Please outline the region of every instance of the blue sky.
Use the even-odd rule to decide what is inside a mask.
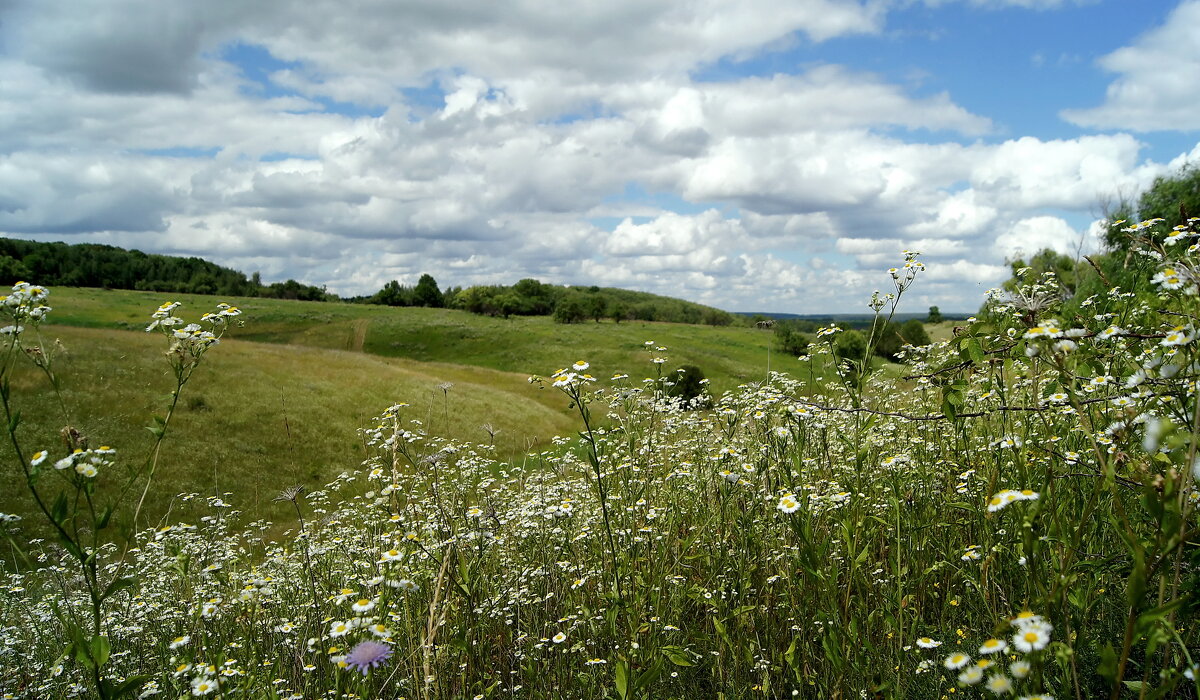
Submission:
[[[777,0],[573,3],[412,0],[386,9],[365,0],[162,3],[151,0],[8,1],[0,11],[0,234],[33,239],[102,242],[156,252],[201,256],[273,280],[291,277],[347,295],[371,293],[393,278],[409,284],[428,271],[444,286],[512,282],[526,276],[557,283],[613,285],[670,294],[730,309],[808,313],[860,311],[905,248],[921,250],[930,271],[910,290],[905,309],[973,310],[1006,275],[1006,260],[1049,246],[1070,253],[1093,250],[1104,204],[1135,195],[1157,177],[1199,157],[1200,0]]]

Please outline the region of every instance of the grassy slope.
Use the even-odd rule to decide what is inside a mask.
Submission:
[[[180,492],[237,493],[236,504],[263,516],[287,517],[279,507],[266,507],[281,487],[296,483],[318,486],[347,468],[356,468],[364,453],[355,431],[393,402],[412,403],[406,416],[422,420],[432,433],[488,442],[481,425],[488,422],[500,430],[495,442],[501,454],[517,455],[557,434],[567,434],[575,427],[560,397],[528,385],[526,376],[473,367],[435,365],[347,352],[226,340],[212,351],[185,390],[167,439],[157,476],[151,515],[164,513],[170,497]],[[163,413],[173,380],[163,354],[165,342],[161,336],[137,332],[49,326],[42,329],[45,340],[63,344],[57,362],[67,405],[73,410],[68,422],[92,439],[91,445],[112,444],[127,461],[143,460],[152,442],[146,427],[154,413]],[[65,422],[45,379],[25,368],[14,379],[15,404],[23,412],[21,434],[25,451],[49,448],[54,455],[62,451],[57,433]],[[28,514],[31,509],[8,443],[1,447],[0,480],[19,487],[0,489],[0,511]],[[445,396],[438,386],[446,381],[455,384]]]
[[[528,374],[548,374],[578,359],[587,359],[601,380],[619,371],[637,378],[654,374],[645,340],[668,347],[669,368],[695,363],[704,370],[715,393],[764,377],[773,334],[755,329],[641,322],[561,325],[546,317],[496,319],[453,310],[386,307],[279,300],[231,298],[245,313],[246,327],[232,329],[185,390],[156,478],[151,516],[164,513],[172,496],[182,492],[237,493],[237,504],[265,517],[286,520],[289,514],[269,501],[282,487],[296,482],[316,486],[358,463],[363,453],[355,431],[393,402],[411,403],[410,416],[424,421],[433,433],[486,443],[485,422],[500,430],[495,441],[500,454],[515,457],[577,427],[566,401],[557,391],[536,389],[525,382]],[[215,306],[216,297],[57,287],[51,297],[53,325],[42,329],[47,340],[60,339],[65,350],[57,360],[73,424],[97,444],[112,443],[126,459],[143,459],[149,447],[151,414],[164,412],[171,381],[161,336],[143,332],[150,313],[165,299],[182,301],[179,315],[191,321]],[[14,391],[24,415],[24,450],[55,449],[64,420],[44,380],[27,370],[17,374]],[[28,514],[32,507],[22,489],[1,489],[0,511]],[[805,377],[804,367],[794,358],[771,351],[771,367]],[[6,443],[0,478],[10,481],[19,475]],[[453,384],[445,396],[438,385]]]
[[[768,354],[774,334],[750,328],[640,322],[556,324],[548,317],[515,317],[507,320],[444,309],[406,308],[264,299],[230,299],[224,300],[243,308],[248,326],[234,331],[236,338],[340,350],[362,351],[381,356],[488,368],[508,372],[546,375],[581,358],[592,363],[595,375],[605,378],[618,371],[638,376],[649,372],[649,357],[643,344],[649,339],[668,348],[669,368],[685,364],[697,364],[711,380],[715,393],[765,377]],[[213,297],[116,290],[59,288],[52,291],[53,321],[64,324],[134,329],[145,327],[150,311],[167,298],[182,301],[185,317],[211,309],[217,300]],[[772,368],[797,373],[802,368],[795,358],[772,352]]]

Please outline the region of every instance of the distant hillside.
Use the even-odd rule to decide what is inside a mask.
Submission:
[[[84,243],[40,242],[0,237],[0,286],[24,280],[47,286],[94,288],[318,301],[339,301],[343,299],[323,289],[291,280],[263,285],[257,272],[248,278],[244,273],[199,258],[152,254],[106,245]],[[344,300],[354,303],[462,309],[494,317],[549,315],[562,324],[603,319],[729,325],[735,317],[722,310],[674,298],[623,289],[553,285],[526,278],[511,286],[453,287],[441,292],[432,276],[425,273],[415,287],[406,287],[393,280],[373,295]]]
[[[262,285],[257,272],[248,280],[244,273],[195,257],[183,257],[152,254],[105,245],[84,243],[40,242],[0,237],[0,284],[8,285],[24,280],[47,286],[89,287],[234,296],[244,296],[321,301],[331,297],[323,289],[302,284],[293,280],[267,285]]]
[[[650,293],[616,288],[592,286],[586,287],[548,284],[531,279],[524,279],[511,286],[493,285],[447,290],[444,305],[481,314],[502,317],[548,315],[561,324],[608,319],[615,321],[652,321],[727,326],[735,320],[734,315],[719,309],[679,299]]]
[[[773,312],[734,312],[738,316],[751,318],[760,317],[771,319],[804,321],[819,325],[827,325],[831,323],[842,323],[854,327],[868,325],[875,315],[867,313],[796,314]],[[925,322],[929,314],[925,313],[899,313],[895,314],[894,320],[898,322],[914,319]],[[942,320],[952,321],[965,320],[970,315],[963,313],[953,313],[941,312]]]

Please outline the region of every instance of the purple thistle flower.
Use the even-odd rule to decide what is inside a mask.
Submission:
[[[348,667],[356,668],[365,676],[370,668],[380,665],[392,655],[392,648],[384,644],[373,641],[364,641],[355,646],[345,658],[344,660]]]

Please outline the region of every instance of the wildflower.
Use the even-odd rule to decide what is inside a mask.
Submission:
[[[1003,490],[992,496],[989,500],[987,508],[987,512],[995,512],[1001,510],[1015,500],[1017,500],[1018,492],[1011,490]]]
[[[1056,342],[1052,345],[1052,349],[1056,352],[1065,354],[1070,353],[1076,350],[1078,346],[1076,342],[1068,339],[1063,339]]]
[[[581,360],[574,363],[572,369],[577,372],[582,372],[588,369],[591,365],[587,362]]]
[[[958,676],[958,682],[964,685],[974,685],[983,680],[983,669],[977,666],[971,666],[962,671]]]
[[[1013,683],[1008,677],[1002,674],[997,674],[988,679],[986,686],[989,691],[996,695],[1001,695],[1011,693],[1013,689]]]
[[[1049,630],[1043,625],[1028,625],[1016,633],[1012,638],[1014,646],[1020,651],[1025,653],[1040,650],[1046,647],[1049,642]]]
[[[173,650],[183,646],[189,643],[191,639],[189,635],[185,635],[176,638],[169,643],[169,648]]]
[[[369,669],[380,665],[392,655],[392,648],[384,644],[373,641],[364,641],[355,646],[343,659],[345,666],[359,670],[365,677]]]
[[[353,603],[351,607],[354,612],[360,613],[369,611],[375,607],[375,601],[370,599],[362,598]]]
[[[564,633],[560,632],[555,634],[551,641],[556,644],[560,644],[566,641],[567,637]]]
[[[916,640],[916,643],[918,647],[926,649],[936,648],[943,643],[927,637],[923,637]]]
[[[788,493],[781,497],[777,506],[779,510],[785,513],[792,513],[800,508],[800,503],[795,498],[794,494]]]
[[[44,462],[46,458],[48,453],[45,451],[39,451],[33,455],[30,461],[31,466],[38,466]]]
[[[607,662],[605,659],[597,658],[592,658],[585,662],[587,666],[593,666],[607,664]]]
[[[94,478],[98,472],[95,466],[89,463],[75,465],[75,471],[86,478]]]
[[[191,683],[191,691],[193,696],[203,696],[208,695],[216,690],[217,684],[208,676],[203,674],[195,677]]]
[[[1192,337],[1187,331],[1186,326],[1177,326],[1167,333],[1160,344],[1165,347],[1180,346],[1191,342]]]
[[[943,664],[948,670],[956,670],[965,666],[971,661],[969,656],[961,652],[955,652],[946,658]]]
[[[963,561],[977,560],[981,558],[980,549],[979,545],[973,545],[968,547],[967,547],[964,553],[960,558]]]
[[[1030,625],[1039,625],[1046,624],[1043,617],[1028,610],[1023,610],[1010,620],[1010,624],[1015,627],[1024,627]]]
[[[1182,288],[1187,274],[1176,268],[1172,267],[1166,267],[1158,272],[1151,278],[1151,282],[1160,285],[1165,289],[1172,290]]]
[[[1062,337],[1062,332],[1056,320],[1048,319],[1040,325],[1032,327],[1024,333],[1024,338],[1029,339],[1042,337],[1053,338]]]
[[[1023,679],[1027,677],[1031,670],[1031,666],[1029,662],[1024,660],[1019,660],[1012,663],[1009,668],[1009,672],[1017,679]]]
[[[351,625],[345,621],[336,621],[331,624],[329,635],[331,637],[338,637],[343,636],[351,631]]]
[[[981,645],[979,649],[979,653],[984,654],[992,654],[1002,652],[1007,649],[1007,643],[1002,640],[994,638],[990,638]]]

